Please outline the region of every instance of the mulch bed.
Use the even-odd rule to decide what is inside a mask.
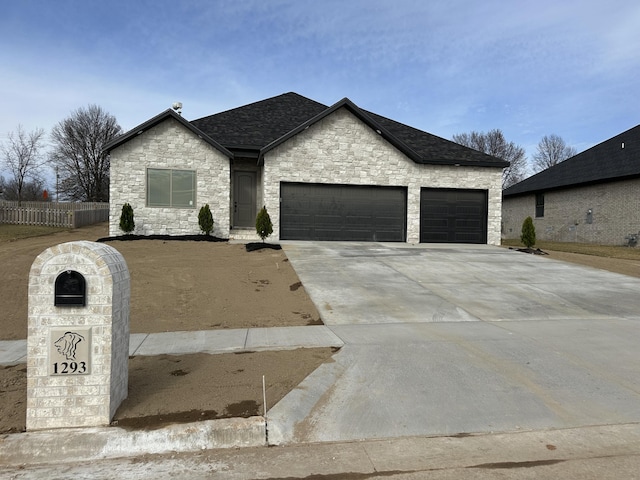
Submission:
[[[249,243],[245,246],[247,252],[258,251],[256,250],[266,249],[281,250],[281,245],[277,244],[273,244],[261,242],[251,242],[253,243]]]
[[[548,253],[543,251],[539,248],[535,249],[531,248],[519,248],[509,247],[510,250],[515,250],[519,252],[527,253],[537,255],[548,255]]]
[[[144,235],[128,234],[119,236],[107,237],[103,237],[96,240],[96,242],[124,241],[147,240],[182,241],[217,242],[228,242],[228,239],[207,235],[200,234],[192,235]],[[262,242],[253,242],[245,244],[246,252],[258,251],[263,249],[282,250],[281,244],[274,244]],[[509,247],[510,250],[537,255],[547,255],[549,254],[538,248],[521,248]]]
[[[126,235],[98,238],[97,242],[125,241],[146,240],[179,241],[219,242],[228,242],[228,239],[221,238],[209,235],[180,235],[176,236],[168,235],[140,235],[131,234]],[[265,249],[280,250],[282,249],[281,245],[262,242],[252,242],[246,244],[246,251],[251,252]]]
[[[194,235],[181,235],[177,236],[165,235],[139,235],[132,234],[126,235],[99,238],[96,242],[122,241],[145,240],[149,240],[194,241],[219,242],[228,242],[228,239],[221,238],[209,235],[204,235],[200,234]]]

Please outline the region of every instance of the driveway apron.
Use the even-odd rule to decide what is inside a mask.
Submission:
[[[342,242],[284,242],[284,250],[326,324],[345,344],[343,348],[268,412],[269,442],[275,444],[298,442],[339,441],[419,435],[435,435],[558,428],[636,422],[640,422],[640,315],[639,310],[640,280],[634,278],[486,245],[420,245]]]

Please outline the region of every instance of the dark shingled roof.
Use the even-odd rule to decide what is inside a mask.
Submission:
[[[503,191],[504,197],[577,186],[631,178],[640,176],[640,124],[595,146],[512,186]]]
[[[261,159],[266,152],[341,108],[346,108],[395,147],[418,164],[468,165],[503,168],[508,166],[508,162],[433,135],[361,109],[346,97],[330,107],[292,92],[284,94],[188,122],[170,109],[113,140],[104,148],[107,152],[121,145],[147,129],[170,117],[177,120],[206,141],[230,157],[245,157]]]
[[[258,150],[290,132],[300,125],[329,107],[292,92],[291,92],[223,112],[198,119],[191,122],[194,126],[226,147],[233,150]]]
[[[346,98],[329,107],[297,94],[291,92],[193,121],[193,125],[232,151],[249,152],[259,150],[261,155],[340,108],[344,107],[348,109],[417,163],[434,164],[454,164],[498,167],[502,168],[508,166],[508,162],[499,159],[361,109]]]
[[[370,112],[367,112],[375,121],[402,142],[411,147],[420,157],[418,163],[431,164],[453,164],[487,166],[507,167],[509,162],[431,134]]]

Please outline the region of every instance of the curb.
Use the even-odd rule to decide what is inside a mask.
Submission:
[[[264,417],[257,416],[248,418],[236,418],[213,420],[183,424],[176,424],[153,430],[129,430],[119,427],[97,427],[47,430],[5,435],[0,437],[0,464],[9,466],[72,462],[175,452],[191,452],[209,449],[266,446],[266,423]]]

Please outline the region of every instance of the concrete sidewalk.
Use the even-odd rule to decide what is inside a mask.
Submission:
[[[218,330],[170,332],[142,334],[134,334],[130,335],[129,356],[147,356],[164,354],[177,355],[195,353],[207,353],[212,354],[254,351],[285,350],[299,348],[332,347],[343,347],[343,341],[324,325],[308,326],[257,328]],[[13,365],[27,362],[27,340],[14,340],[12,341],[0,341],[0,365]]]
[[[289,479],[404,479],[522,479],[527,478],[598,479],[609,478],[624,479],[637,478],[640,471],[640,424],[628,424],[526,432],[432,437],[412,437],[351,442],[293,445],[275,448],[203,449],[193,453],[172,452],[162,455],[150,455],[113,458],[90,454],[92,443],[79,450],[84,456],[75,457],[62,455],[45,462],[41,459],[13,457],[10,462],[0,454],[0,477],[14,479],[43,478],[140,479],[152,478],[156,480],[179,478],[216,480]],[[63,433],[58,440],[64,444],[67,439]]]
[[[267,423],[265,417],[250,417],[213,420],[183,424],[177,424],[153,430],[128,430],[116,427],[104,427],[39,431],[7,435],[0,439],[0,465],[36,464],[63,461],[73,462],[109,458],[171,452],[191,452],[214,448],[231,448],[265,446],[267,442]],[[174,355],[197,353],[217,354],[239,352],[284,350],[300,348],[329,347],[342,347],[343,343],[331,330],[324,326],[298,326],[223,330],[170,332],[146,334],[131,334],[129,352],[130,356],[145,356],[165,354]],[[13,365],[26,362],[27,354],[27,340],[0,341],[0,365]]]

